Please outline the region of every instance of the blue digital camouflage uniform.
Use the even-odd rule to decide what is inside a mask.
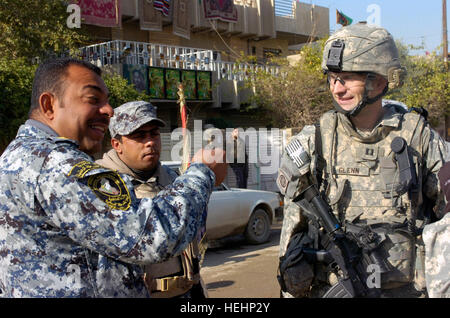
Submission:
[[[19,128],[16,138],[7,148],[0,158],[0,285],[4,297],[150,297],[143,281],[141,265],[164,260],[184,250],[202,225],[202,214],[208,202],[215,180],[215,174],[204,164],[194,164],[170,186],[153,198],[136,199],[129,176],[119,174],[95,164],[90,156],[80,151],[74,141],[57,137],[50,128],[35,121],[30,120]]]

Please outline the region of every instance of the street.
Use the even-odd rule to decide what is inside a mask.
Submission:
[[[201,275],[205,283],[210,298],[279,298],[280,289],[276,277],[278,262],[278,249],[281,230],[281,221],[275,219],[272,229],[270,237],[268,242],[260,245],[251,245],[246,243],[243,237],[236,237],[224,239],[217,243],[216,242],[207,250],[201,271]]]

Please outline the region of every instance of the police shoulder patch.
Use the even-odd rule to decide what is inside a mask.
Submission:
[[[87,185],[93,190],[97,197],[106,203],[111,209],[128,210],[131,204],[131,197],[123,179],[121,177],[117,172],[110,170],[110,171],[94,174],[87,177]],[[81,161],[74,166],[68,174],[80,179],[85,177],[88,172],[97,169],[104,169],[104,167],[89,161]]]
[[[110,172],[93,175],[88,178],[88,185],[100,199],[113,209],[125,210],[129,209],[131,203],[131,199],[130,194],[123,180],[117,172],[112,171]]]
[[[68,174],[68,177],[72,175],[77,178],[84,178],[85,175],[90,171],[97,169],[103,169],[105,168],[93,162],[83,160],[74,165],[71,170]]]

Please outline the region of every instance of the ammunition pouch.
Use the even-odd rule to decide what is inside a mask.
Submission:
[[[314,277],[314,273],[312,265],[307,262],[303,249],[309,247],[313,240],[305,233],[296,233],[291,238],[287,247],[286,253],[280,258],[277,278],[282,291],[286,292],[295,297],[302,297],[306,294],[310,287]]]
[[[410,234],[404,224],[398,224],[376,223],[370,225],[370,229],[374,232],[378,234],[381,239],[378,246],[374,247],[378,256],[382,264],[373,264],[380,266],[381,274],[381,289],[390,289],[399,287],[410,283],[414,281],[415,261],[415,237]],[[363,228],[360,225],[352,225],[346,227],[346,231],[358,236],[357,232]]]
[[[331,287],[328,290],[322,297],[323,298],[352,298],[350,291],[346,288],[345,284],[342,281],[335,284]]]
[[[382,191],[384,197],[388,199],[392,199],[400,196],[407,192],[408,188],[403,185],[400,181],[398,168],[394,161],[389,157],[385,157],[380,159],[380,170],[381,180],[383,181],[384,187]]]
[[[195,291],[195,295],[191,295],[190,298],[205,298],[206,296],[201,280],[199,269],[200,266],[198,256],[198,251],[195,251],[194,243],[191,243],[188,247],[180,256],[172,258],[165,262],[158,264],[153,264],[146,267],[146,272],[144,276],[144,280],[152,298],[171,298],[184,295],[198,286],[195,290],[202,290],[201,294]]]

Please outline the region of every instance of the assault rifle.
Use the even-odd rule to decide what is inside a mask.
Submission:
[[[306,200],[312,209],[312,213],[305,211],[311,225],[318,229],[320,245],[323,249],[319,250],[308,248],[303,248],[306,258],[312,261],[323,262],[329,266],[330,271],[335,272],[338,278],[338,282],[334,285],[325,293],[324,298],[380,297],[380,286],[368,286],[368,282],[371,282],[371,278],[367,270],[369,265],[374,266],[369,268],[373,268],[379,271],[380,277],[383,272],[389,271],[389,265],[382,256],[379,250],[381,241],[381,237],[368,226],[362,227],[351,224],[346,224],[346,229],[344,230],[333,213],[331,208],[322,197],[315,185],[311,185],[292,201],[303,208],[299,203],[302,200]]]
[[[381,244],[383,239],[370,225],[358,226],[352,223],[346,223],[344,230],[333,213],[331,208],[322,197],[314,183],[312,182],[309,170],[310,158],[298,140],[293,140],[286,148],[286,153],[296,165],[305,184],[305,189],[292,201],[300,206],[309,220],[309,225],[318,240],[315,244],[323,249],[314,249],[301,246],[299,250],[310,263],[319,262],[326,264],[329,268],[330,272],[334,272],[339,279],[325,294],[323,298],[375,297],[380,297],[381,274],[391,272],[393,268],[382,254]],[[393,151],[400,170],[399,175],[400,186],[412,197],[417,180],[414,167],[408,149],[406,141],[400,137],[395,137],[391,145]],[[379,278],[378,284],[368,284],[372,278],[368,272],[369,268],[375,270]],[[408,215],[408,230],[413,233],[415,232],[413,217]],[[303,205],[307,201],[308,209]]]

